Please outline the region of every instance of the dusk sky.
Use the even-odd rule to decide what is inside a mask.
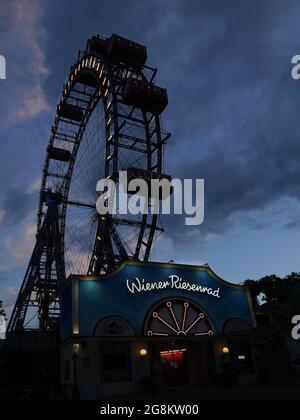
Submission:
[[[174,177],[205,178],[205,223],[198,227],[185,227],[183,216],[164,219],[166,232],[154,249],[153,259],[196,264],[208,263],[217,274],[229,281],[239,283],[249,278],[256,279],[268,274],[285,275],[300,270],[300,82],[291,79],[292,57],[300,52],[300,0],[148,0],[71,0],[0,0],[0,52],[7,60],[7,80],[0,80],[0,296],[9,312],[14,302],[33,248],[36,229],[36,215],[41,177],[50,130],[62,86],[79,49],[84,48],[88,38],[98,33],[106,37],[115,33],[146,45],[148,49],[148,63],[159,68],[158,83],[168,89],[169,105],[162,118],[164,129],[172,133],[166,155],[166,172]]]

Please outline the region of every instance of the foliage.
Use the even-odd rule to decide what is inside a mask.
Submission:
[[[259,296],[263,295],[263,302],[268,303],[277,304],[281,304],[285,302],[289,297],[294,289],[300,287],[300,273],[294,273],[294,272],[283,278],[279,277],[274,274],[272,275],[266,276],[257,281],[253,280],[247,280],[245,283],[246,286],[250,287],[252,297],[254,302],[257,304]]]

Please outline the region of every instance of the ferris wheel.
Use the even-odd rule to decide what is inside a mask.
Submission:
[[[41,329],[53,329],[53,320],[59,318],[59,288],[66,277],[71,274],[94,275],[106,274],[116,269],[122,261],[131,260],[148,261],[154,240],[163,232],[159,217],[150,211],[151,199],[145,200],[149,211],[142,215],[98,214],[95,204],[100,193],[95,190],[99,179],[111,179],[118,185],[120,171],[127,171],[128,180],[141,178],[150,184],[152,179],[161,179],[165,178],[163,164],[164,150],[170,135],[161,129],[161,115],[168,103],[167,91],[155,84],[157,69],[146,65],[147,57],[146,47],[114,34],[108,39],[97,36],[89,39],[85,51],[79,52],[76,62],[71,68],[62,92],[51,131],[43,173],[38,216],[38,228],[37,241],[9,327],[12,330],[24,328],[29,306],[37,308]]]

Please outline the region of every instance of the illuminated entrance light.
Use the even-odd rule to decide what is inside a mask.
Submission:
[[[77,355],[78,355],[80,348],[80,344],[78,343],[74,343],[73,346],[73,353]]]
[[[143,349],[140,349],[139,353],[140,357],[144,358],[145,357],[148,355],[148,350],[145,348],[141,348]]]
[[[229,348],[228,347],[224,347],[222,351],[223,351],[223,354],[229,354],[230,352]]]

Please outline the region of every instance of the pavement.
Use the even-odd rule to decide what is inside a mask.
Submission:
[[[238,387],[240,388],[221,388],[191,389],[182,389],[166,390],[158,394],[147,394],[135,396],[120,396],[106,397],[105,400],[129,401],[127,400],[166,401],[189,401],[222,400],[279,400],[283,401],[296,400],[300,400],[300,383],[297,384],[257,385]]]

